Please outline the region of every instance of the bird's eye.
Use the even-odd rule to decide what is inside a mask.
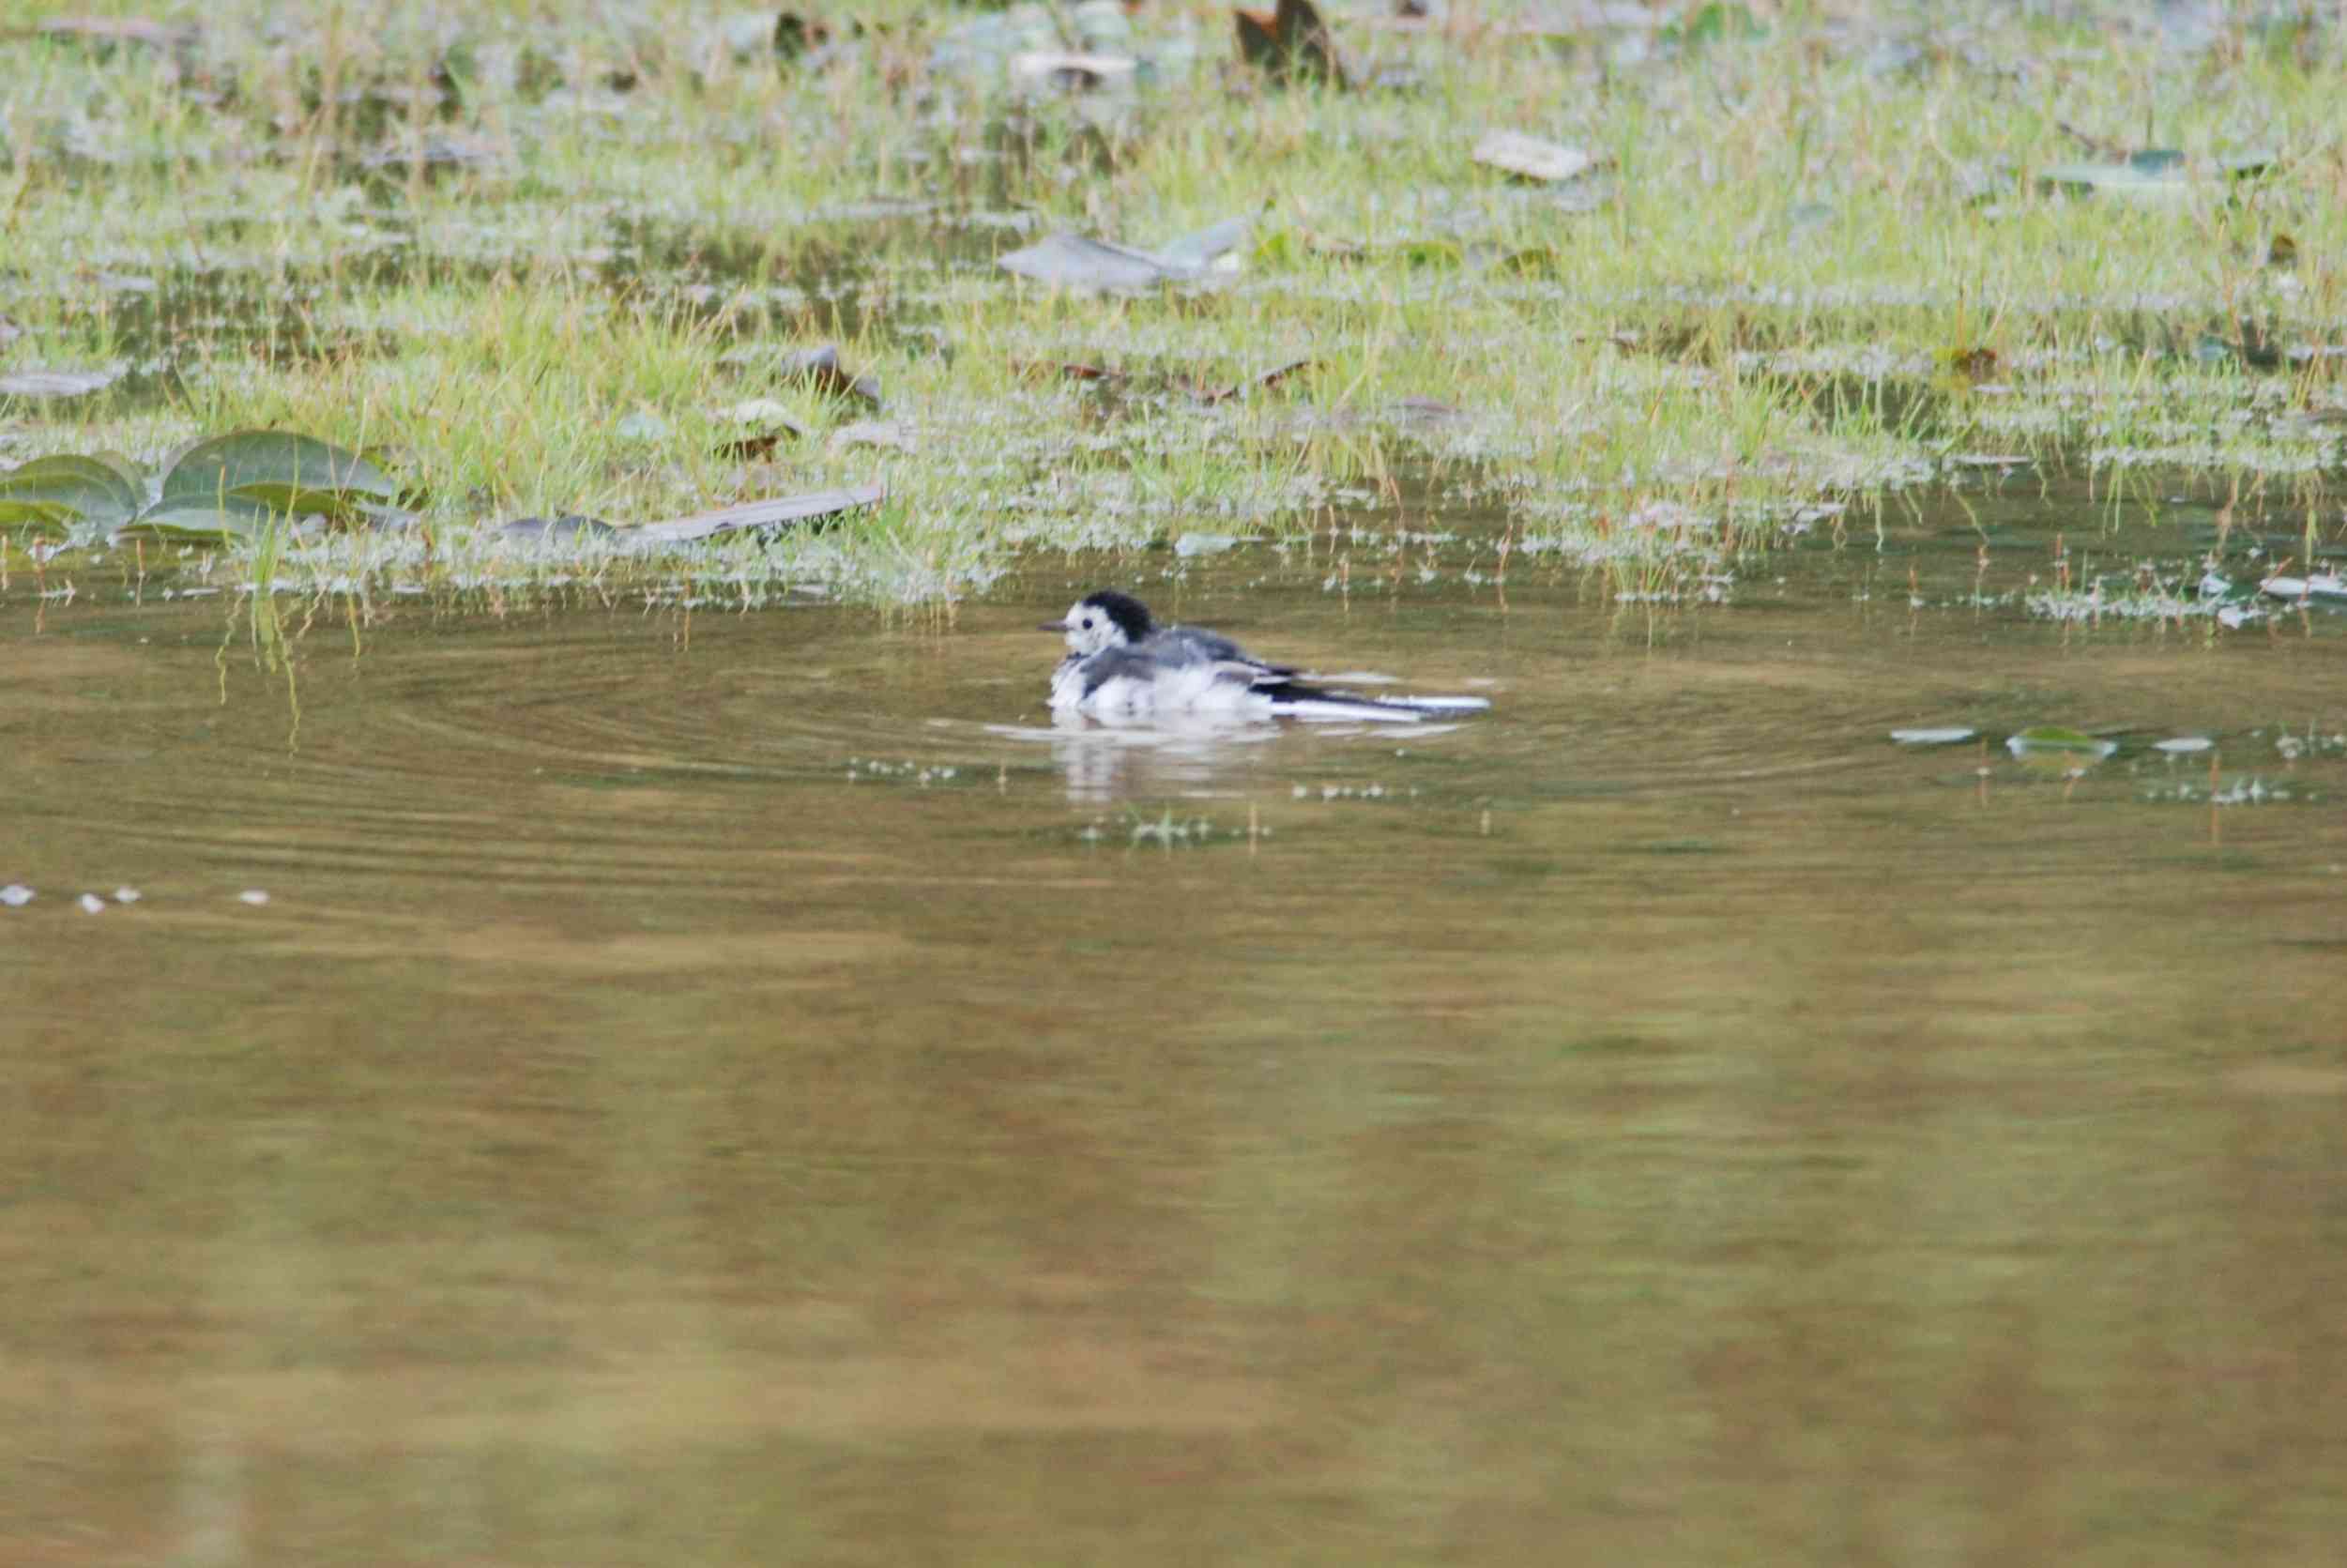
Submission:
[[[1083,629],[1088,630],[1092,629],[1095,623],[1093,617],[1088,616],[1082,620],[1081,625]]]

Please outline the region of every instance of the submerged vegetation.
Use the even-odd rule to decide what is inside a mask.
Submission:
[[[796,584],[898,601],[954,596],[1029,553],[1257,539],[1473,572],[1530,562],[1600,565],[1628,596],[1699,594],[1748,553],[1811,533],[1864,539],[1917,495],[1997,475],[2083,495],[2106,519],[2196,497],[2217,523],[2178,553],[2253,585],[2287,535],[2307,575],[2339,547],[2347,362],[2347,36],[2290,8],[2190,22],[2132,8],[1938,11],[1885,22],[1831,6],[1457,6],[1432,17],[1099,0],[998,10],[862,0],[781,20],[647,0],[551,23],[534,8],[336,7],[293,25],[259,5],[20,25],[0,38],[0,465],[96,487],[125,522],[169,499],[124,490],[193,443],[249,429],[297,433],[367,461],[367,495],[310,509],[299,486],[273,498],[313,521],[168,546],[190,564],[271,552],[264,582],[350,591],[488,581],[717,581],[751,597]],[[522,517],[626,525],[876,484],[885,498],[741,539],[620,550],[599,525],[506,527]],[[111,528],[20,509],[2,525],[11,556],[57,574]],[[2088,586],[2061,582],[2029,604],[2072,615]]]

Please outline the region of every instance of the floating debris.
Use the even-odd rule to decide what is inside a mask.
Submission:
[[[1471,155],[1473,161],[1525,180],[1551,184],[1568,181],[1597,166],[1598,159],[1580,149],[1514,132],[1500,131],[1488,134],[1478,143]]]
[[[1897,729],[1890,732],[1890,738],[1900,744],[1918,746],[1933,746],[1952,744],[1974,738],[1978,732],[1968,726],[1943,726]]]
[[[2153,749],[2161,753],[2175,755],[2202,753],[2211,750],[2215,743],[2211,738],[2193,736],[2171,738],[2155,742]]]
[[[20,907],[33,901],[37,895],[33,890],[21,884],[12,883],[0,888],[0,906]]]
[[[107,907],[106,901],[95,893],[84,892],[79,896],[77,903],[84,913],[94,915],[103,912]]]
[[[247,889],[236,894],[239,901],[249,906],[267,906],[270,901],[270,895],[267,891],[258,889]]]

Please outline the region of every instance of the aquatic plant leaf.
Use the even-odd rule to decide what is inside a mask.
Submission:
[[[66,526],[80,521],[111,529],[130,518],[145,498],[138,485],[99,457],[63,455],[38,459],[0,475],[0,503],[36,509]],[[11,518],[0,511],[0,519],[30,524],[34,517]]]
[[[1482,138],[1471,154],[1473,161],[1526,180],[1543,183],[1557,183],[1571,179],[1595,167],[1598,160],[1592,155],[1579,149],[1514,132],[1497,130]]]
[[[2007,747],[2016,756],[2063,754],[2096,759],[2107,756],[2116,750],[2115,742],[2099,739],[2081,731],[2063,726],[2036,726],[2008,737]]]
[[[395,504],[399,498],[397,484],[358,455],[311,437],[282,432],[243,431],[202,441],[180,455],[163,480],[158,508],[191,516],[197,508],[211,507],[240,514],[316,512],[334,513],[344,500]]]
[[[344,522],[358,518],[362,503],[358,497],[338,491],[319,490],[290,483],[264,482],[238,486],[228,494],[231,501],[255,503],[267,512],[282,516],[319,515]]]
[[[232,499],[226,505],[214,501],[158,504],[117,531],[121,534],[174,541],[219,542],[256,534],[266,526],[274,513],[259,503],[239,503]]]
[[[32,531],[53,537],[62,537],[69,533],[78,520],[71,509],[59,503],[0,498],[0,528]]]
[[[747,503],[677,519],[650,523],[617,530],[619,544],[639,549],[694,541],[736,532],[773,529],[798,523],[812,522],[879,503],[887,496],[885,484],[863,485]]]

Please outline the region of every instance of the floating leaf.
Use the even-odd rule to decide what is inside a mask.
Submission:
[[[110,530],[130,518],[145,497],[132,480],[100,457],[63,455],[37,459],[0,476],[0,525],[38,526],[62,531],[78,523]]]
[[[2040,756],[2066,756],[2087,760],[2098,760],[2111,754],[2116,750],[2116,743],[2100,739],[2076,729],[2050,725],[2035,727],[2011,736],[2006,746],[2017,757]]]
[[[2347,580],[2337,575],[2325,574],[2302,578],[2278,575],[2261,581],[2260,590],[2269,597],[2285,600],[2347,598]]]
[[[281,432],[243,431],[202,441],[180,455],[163,480],[159,507],[186,509],[208,505],[244,511],[338,514],[350,502],[397,503],[399,487],[373,464],[352,452],[308,436]]]
[[[1250,224],[1244,219],[1228,221],[1177,240],[1157,253],[1066,233],[1056,234],[1029,247],[998,257],[998,265],[1013,273],[1052,285],[1108,291],[1127,291],[1199,279],[1245,238]]]
[[[1497,169],[1519,178],[1543,183],[1557,183],[1571,179],[1596,166],[1598,160],[1583,150],[1514,132],[1501,131],[1488,134],[1478,143],[1471,156],[1474,162]]]
[[[101,371],[71,372],[25,371],[0,375],[0,395],[44,399],[58,399],[83,396],[104,388],[121,378],[125,370],[115,367]]]
[[[815,521],[881,502],[887,494],[884,484],[865,485],[753,502],[619,530],[617,541],[632,549],[695,541],[734,532],[769,530],[796,523]]]

